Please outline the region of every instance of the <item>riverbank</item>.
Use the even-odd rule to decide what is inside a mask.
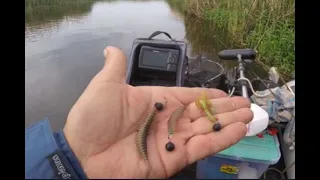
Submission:
[[[25,21],[26,23],[35,22],[46,22],[50,20],[62,18],[65,15],[72,16],[73,14],[75,15],[82,14],[86,12],[89,12],[91,8],[91,5],[96,1],[92,0],[25,0]]]
[[[189,16],[214,22],[216,28],[226,31],[228,35],[228,39],[238,47],[243,47],[254,48],[259,52],[258,59],[259,61],[268,66],[276,66],[282,75],[289,76],[294,72],[295,66],[295,54],[294,50],[295,36],[295,31],[294,27],[295,19],[295,0],[273,0],[269,1],[247,0],[240,1],[226,0],[203,0],[199,1],[191,0],[167,0],[168,4],[176,9]]]
[[[93,2],[96,0],[25,0],[25,7],[30,7],[34,8],[46,6],[51,6],[66,5],[77,4],[82,3]]]

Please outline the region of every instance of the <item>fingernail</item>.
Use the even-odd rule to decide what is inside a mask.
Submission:
[[[108,48],[104,49],[103,53],[105,58],[107,57],[108,53],[107,49]]]

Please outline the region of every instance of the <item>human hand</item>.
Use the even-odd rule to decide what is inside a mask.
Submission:
[[[126,58],[120,49],[109,47],[104,50],[106,61],[104,67],[93,79],[70,111],[63,131],[69,144],[79,161],[88,178],[168,178],[189,164],[225,149],[236,143],[245,136],[247,130],[245,124],[252,120],[253,114],[250,109],[250,101],[241,97],[228,98],[226,93],[216,89],[169,87],[133,87],[125,83],[126,67]],[[168,101],[162,111],[158,113],[150,129],[150,134],[147,139],[149,167],[139,154],[135,142],[138,125],[142,123],[153,107],[155,102],[163,102],[164,98]],[[219,132],[212,132],[212,124],[196,105],[194,102],[200,95],[204,91],[215,107],[216,113],[222,128]],[[166,151],[165,146],[168,141],[167,121],[172,112],[180,105],[185,105],[187,108],[182,117],[177,122],[172,141],[175,145],[175,149],[171,152]]]

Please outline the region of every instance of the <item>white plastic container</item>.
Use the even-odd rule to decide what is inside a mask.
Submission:
[[[200,179],[259,179],[267,169],[270,165],[275,164],[280,160],[281,154],[279,146],[279,142],[277,136],[273,136],[265,134],[263,138],[260,138],[256,136],[246,137],[236,144],[229,148],[219,153],[214,156],[211,156],[197,163],[197,178]]]

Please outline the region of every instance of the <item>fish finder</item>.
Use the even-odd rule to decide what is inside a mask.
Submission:
[[[139,61],[139,68],[150,69],[167,71],[176,72],[177,70],[179,59],[179,50],[166,48],[157,48],[149,46],[142,46],[140,50]]]
[[[186,42],[172,39],[170,35],[166,32],[160,31],[156,31],[147,38],[139,38],[134,40],[130,57],[128,64],[126,82],[133,86],[184,86],[185,74],[185,68],[188,61],[186,55],[187,46]],[[157,39],[153,38],[158,35],[163,34],[167,36],[170,40]]]

